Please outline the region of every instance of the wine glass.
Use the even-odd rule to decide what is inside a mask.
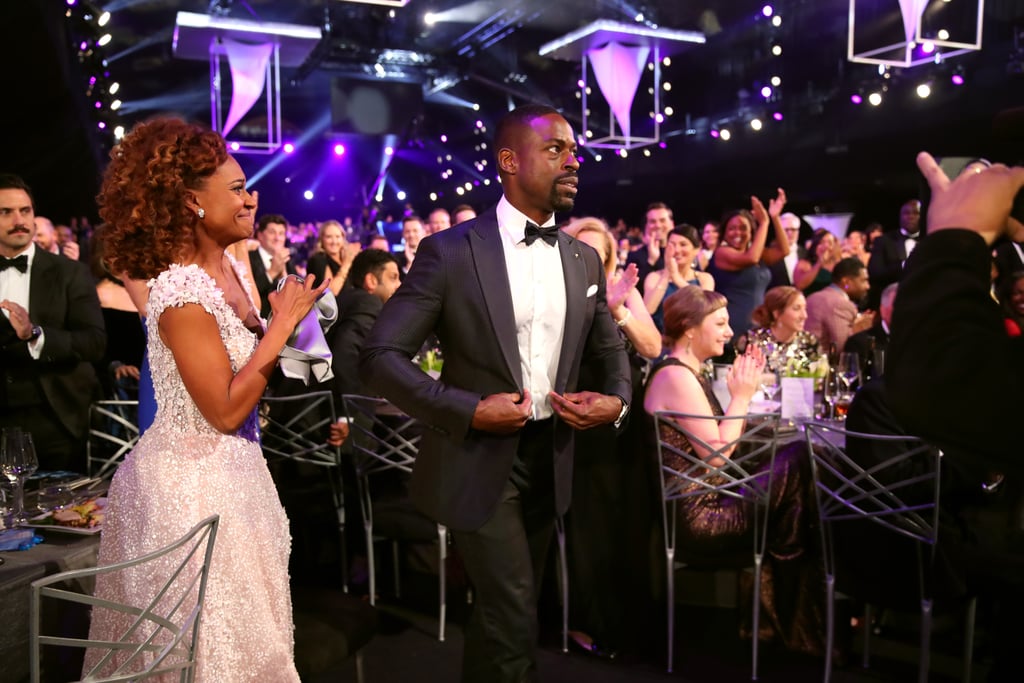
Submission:
[[[35,472],[38,467],[38,462],[31,435],[17,428],[3,429],[0,433],[0,471],[12,484],[11,526],[18,526],[27,522],[24,510],[24,484],[28,476]]]
[[[821,419],[832,420],[837,418],[836,405],[844,391],[843,381],[837,369],[831,369],[828,373],[824,380],[823,387],[823,400],[827,409]]]
[[[760,376],[759,385],[765,401],[769,401],[773,400],[779,389],[779,379],[778,372],[770,369],[766,366],[762,371]]]
[[[860,383],[860,366],[858,353],[852,352],[842,352],[839,357],[836,369],[846,389],[849,391],[855,382]]]

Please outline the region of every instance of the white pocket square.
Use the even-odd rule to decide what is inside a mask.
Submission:
[[[594,284],[587,289],[586,296],[588,298],[594,296],[598,290],[598,285]]]

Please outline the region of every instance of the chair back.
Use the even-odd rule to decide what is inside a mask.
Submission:
[[[126,454],[132,450],[138,442],[140,435],[138,423],[138,400],[102,400],[93,402],[89,409],[89,432],[87,442],[87,472],[89,476],[103,479],[110,478],[123,460]]]
[[[417,420],[402,413],[385,399],[352,394],[342,395],[344,413],[350,420],[350,440],[357,474],[361,479],[388,470],[397,470],[407,473],[411,472],[417,455],[423,426]]]
[[[184,683],[194,680],[202,610],[219,520],[219,515],[212,515],[197,524],[181,538],[162,548],[137,558],[111,565],[59,573],[34,581],[31,586],[30,621],[30,670],[32,683],[40,681],[42,647],[88,648],[99,653],[96,663],[82,677],[91,683],[111,683],[115,681],[136,681],[175,674]],[[172,554],[177,561],[171,573],[161,586],[154,586],[153,596],[147,604],[129,605],[69,590],[66,586],[83,579],[121,572],[144,566]],[[44,608],[57,608],[66,603],[86,605],[94,612],[105,610],[125,616],[128,627],[113,641],[103,641],[42,633]]]
[[[287,459],[325,467],[337,467],[340,462],[340,448],[327,444],[329,428],[337,419],[333,396],[330,391],[317,391],[285,396],[264,396],[260,403],[261,429],[261,443],[264,454],[268,461]]]

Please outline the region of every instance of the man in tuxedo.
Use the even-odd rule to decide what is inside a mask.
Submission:
[[[443,208],[439,207],[432,210],[428,216],[427,233],[432,234],[446,230],[451,227],[451,215]]]
[[[400,286],[398,263],[390,253],[376,249],[367,249],[359,253],[354,259],[348,275],[348,284],[337,297],[338,319],[328,333],[328,341],[332,351],[333,387],[337,404],[340,405],[340,395],[363,393],[358,371],[360,352],[369,333],[377,319],[381,309]]]
[[[465,636],[462,681],[485,683],[536,681],[537,596],[556,517],[567,511],[571,490],[574,431],[623,420],[631,390],[627,356],[607,307],[602,264],[595,250],[555,228],[554,211],[571,211],[577,191],[577,142],[570,125],[555,109],[529,104],[507,114],[497,126],[494,147],[504,194],[499,203],[476,218],[423,240],[407,279],[383,309],[362,353],[361,375],[365,384],[426,425],[411,483],[412,499],[424,513],[451,529],[477,596]],[[432,332],[438,338],[445,361],[437,381],[408,361]],[[580,363],[594,363],[603,384],[594,391],[576,392]]]
[[[850,336],[845,343],[843,351],[857,353],[864,376],[865,381],[882,374],[875,366],[876,352],[885,352],[888,346],[893,305],[898,289],[898,283],[892,283],[882,292],[879,311],[871,327]]]
[[[644,246],[630,253],[627,259],[627,268],[630,263],[636,264],[639,278],[639,288],[642,294],[647,274],[664,268],[664,250],[667,243],[668,235],[675,226],[671,209],[664,202],[653,202],[647,208],[645,217]]]
[[[920,224],[921,202],[917,200],[911,200],[904,203],[900,209],[899,230],[884,233],[872,242],[868,271],[871,287],[867,302],[866,309],[877,310],[881,293],[888,285],[899,280],[903,271],[904,263],[913,251],[921,237]]]
[[[807,317],[805,329],[816,336],[823,348],[828,349],[832,343],[839,349],[843,348],[848,338],[852,335],[869,328],[874,322],[874,313],[858,313],[857,306],[868,294],[870,286],[866,270],[862,262],[854,256],[840,260],[833,268],[831,285],[807,297]]]
[[[266,214],[261,217],[256,228],[257,249],[249,252],[250,265],[253,278],[260,296],[261,304],[261,316],[266,319],[270,314],[269,294],[275,290],[280,279],[288,275],[298,274],[291,260],[291,255],[286,243],[287,220],[283,216],[274,214]]]
[[[422,219],[415,215],[410,215],[403,218],[402,225],[403,251],[396,256],[402,280],[406,276],[411,268],[421,241],[426,233]]]
[[[769,288],[777,286],[792,286],[794,269],[799,259],[804,256],[805,251],[799,243],[800,217],[790,212],[782,214],[779,219],[788,240],[790,247],[789,253],[781,260],[770,265],[771,279]]]
[[[84,448],[90,402],[98,397],[99,385],[92,363],[101,360],[106,346],[106,332],[95,287],[85,264],[39,249],[33,242],[35,232],[34,209],[30,188],[16,175],[0,174],[0,308],[4,312],[0,319],[0,427],[18,427],[32,434],[42,469],[71,469],[84,472]]]

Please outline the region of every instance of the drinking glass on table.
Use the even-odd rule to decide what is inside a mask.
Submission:
[[[770,369],[766,366],[763,370],[760,377],[759,385],[765,401],[770,401],[774,399],[778,391],[780,382],[778,372]]]
[[[859,355],[854,352],[845,352],[840,353],[836,369],[848,393],[852,393],[852,389],[855,382],[857,383],[858,389],[861,382],[860,365]]]
[[[24,484],[28,476],[35,472],[38,467],[38,462],[31,435],[17,428],[11,428],[0,431],[0,472],[12,483],[12,496],[9,526],[19,526],[27,521],[24,509]]]
[[[843,381],[837,369],[833,367],[828,373],[823,382],[823,400],[826,408],[820,418],[827,420],[837,419],[837,404],[844,392]]]

